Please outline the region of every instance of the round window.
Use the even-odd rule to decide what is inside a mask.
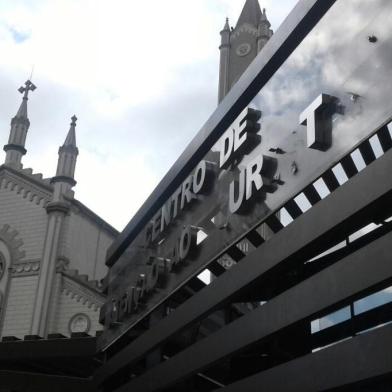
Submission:
[[[77,314],[72,317],[69,323],[69,329],[70,333],[85,333],[89,332],[91,321],[90,323],[90,318],[85,314],[79,313],[81,314]]]

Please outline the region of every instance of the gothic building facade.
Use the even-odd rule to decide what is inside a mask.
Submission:
[[[76,183],[74,176],[78,151],[75,133],[77,119],[74,115],[64,144],[60,147],[56,175],[51,178],[45,178],[22,165],[22,158],[26,153],[26,138],[30,123],[27,111],[29,93],[37,88],[29,80],[19,90],[24,96],[17,114],[12,118],[8,143],[3,147],[6,153],[5,162],[0,167],[0,333],[2,337],[9,336],[22,337],[26,335],[38,335],[43,337],[55,333],[67,336],[74,332],[84,332],[93,334],[100,329],[98,322],[99,309],[105,298],[100,291],[100,281],[106,274],[105,260],[106,250],[118,233],[115,229],[80,202],[74,198],[73,187]]]
[[[270,22],[268,21],[265,9],[261,10],[258,0],[246,0],[244,7],[235,27],[231,27],[228,18],[221,33],[220,58],[219,85],[218,98],[219,102],[222,100],[253,60],[266,44],[273,34]]]
[[[28,95],[37,88],[29,80],[19,90],[24,96],[17,114],[12,120],[8,143],[3,147],[6,154],[5,161],[0,167],[0,337],[33,335],[46,336],[56,333],[67,335],[73,332],[86,332],[93,333],[101,328],[98,322],[99,308],[104,302],[104,297],[100,290],[100,282],[106,274],[105,258],[107,249],[119,232],[76,199],[72,188],[76,183],[74,176],[78,152],[75,133],[77,117],[72,117],[70,128],[64,143],[60,148],[56,175],[51,178],[45,178],[22,165],[22,159],[26,152],[26,138],[30,125],[27,111]],[[235,27],[231,27],[228,18],[221,33],[219,82],[219,102],[223,99],[273,34],[265,10],[261,10],[258,0],[247,0]],[[232,259],[222,259],[221,263],[227,268],[231,267]],[[246,253],[248,244],[244,242],[241,246]]]

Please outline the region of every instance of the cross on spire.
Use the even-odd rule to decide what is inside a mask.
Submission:
[[[73,115],[71,118],[72,122],[71,121],[71,126],[76,126],[76,121],[79,119],[75,116],[77,115]]]
[[[23,99],[27,100],[28,99],[28,95],[29,91],[33,91],[37,88],[36,87],[30,80],[28,80],[25,82],[25,86],[26,87],[22,86],[17,90],[22,94],[24,94]]]

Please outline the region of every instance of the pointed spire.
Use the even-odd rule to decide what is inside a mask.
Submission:
[[[51,183],[55,184],[55,197],[60,198],[62,194],[66,194],[76,183],[74,177],[77,158],[79,152],[76,143],[76,135],[75,131],[77,118],[75,115],[71,119],[70,128],[64,143],[59,149],[58,155],[59,155],[56,173],[56,176],[51,179]]]
[[[71,147],[76,148],[76,132],[75,132],[77,117],[74,115],[71,119],[72,121],[70,125],[70,128],[64,143],[63,146],[64,147]]]
[[[223,31],[230,31],[229,19],[230,18],[226,17],[225,25],[224,26]]]
[[[23,99],[16,115],[11,119],[11,127],[8,144],[4,146],[4,151],[6,151],[6,155],[5,164],[13,167],[17,169],[22,169],[22,156],[26,154],[25,143],[27,134],[30,124],[27,112],[27,105],[28,95],[30,91],[34,91],[36,87],[30,80],[26,80],[25,85],[21,87],[17,90],[23,94]]]
[[[19,118],[28,119],[27,108],[27,104],[29,91],[34,91],[37,87],[29,80],[28,79],[25,83],[25,87],[21,86],[18,90],[19,92],[23,94],[23,99],[15,118]]]
[[[260,52],[265,45],[272,36],[273,32],[271,28],[271,24],[268,19],[266,14],[266,10],[264,8],[262,14],[259,24],[258,29],[257,45],[258,43],[258,52]]]
[[[257,28],[262,17],[263,16],[258,0],[246,0],[245,4],[237,23],[236,28],[246,23],[252,25]]]
[[[261,15],[260,22],[258,23],[263,24],[261,23],[268,25],[268,27],[271,27],[271,24],[268,19],[266,14],[266,10],[264,7]]]

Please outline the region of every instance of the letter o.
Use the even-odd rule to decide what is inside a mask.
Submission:
[[[192,239],[191,231],[189,226],[182,231],[180,240],[179,249],[179,256],[180,260],[184,260],[188,255],[191,247]]]

